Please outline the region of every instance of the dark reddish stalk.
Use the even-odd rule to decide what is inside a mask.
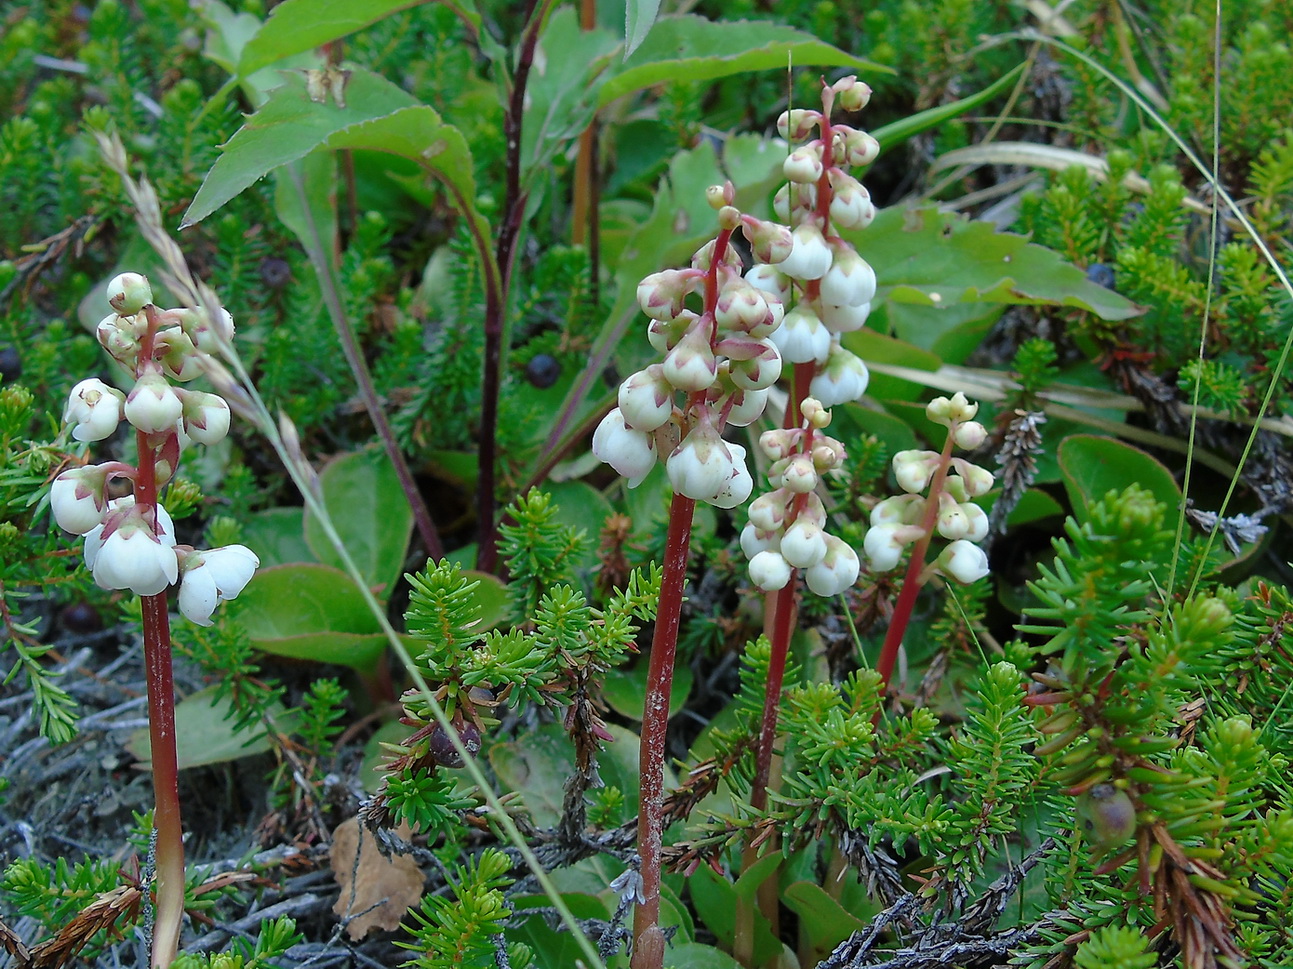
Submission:
[[[662,969],[664,953],[664,938],[659,926],[662,840],[663,836],[663,780],[671,686],[695,500],[676,493],[671,502],[662,585],[649,662],[640,747],[640,805],[638,827],[638,849],[641,862],[641,900],[635,909],[632,969]]]
[[[773,610],[770,659],[760,731],[756,753],[756,767],[750,805],[761,812],[767,806],[767,789],[778,722],[778,715],[788,651],[796,611],[795,596],[799,570],[794,570],[787,585],[767,598]]]
[[[939,497],[942,493],[950,465],[953,438],[950,430],[940,458],[940,463],[931,480],[925,512],[921,525],[925,533],[913,546],[910,559],[877,665],[877,672],[881,675],[881,692],[887,691],[901,643],[910,619],[921,584],[921,576],[925,563],[925,559],[939,513]],[[873,719],[877,723],[881,714],[878,709]]]

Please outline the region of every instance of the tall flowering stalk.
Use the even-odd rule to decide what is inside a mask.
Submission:
[[[63,416],[75,440],[90,443],[110,438],[123,419],[135,429],[138,465],[110,462],[65,470],[52,482],[50,500],[55,521],[65,530],[85,537],[84,556],[97,584],[104,589],[129,590],[141,596],[155,800],[154,823],[156,884],[151,966],[167,967],[176,956],[184,907],[184,863],[180,809],[167,589],[179,581],[178,609],[193,622],[208,626],[217,603],[238,596],[260,563],[256,555],[242,545],[205,550],[177,544],[173,524],[158,495],[175,476],[182,452],[192,444],[216,444],[227,434],[231,417],[228,405],[221,396],[175,387],[205,373],[205,360],[233,336],[233,320],[225,310],[158,309],[146,277],[125,272],[108,285],[108,300],[114,312],[99,323],[96,334],[101,346],[134,374],[134,386],[125,394],[93,377],[75,385]],[[107,483],[116,477],[132,482],[133,495],[109,500]]]
[[[734,190],[730,183],[708,189],[709,203],[718,211],[719,234],[696,253],[689,268],[656,273],[643,280],[636,295],[650,321],[647,337],[663,359],[630,376],[620,387],[618,404],[596,428],[593,453],[628,478],[630,488],[641,482],[663,454],[673,492],[661,594],[650,658],[641,739],[641,789],[639,823],[640,886],[634,924],[632,966],[636,969],[659,969],[664,963],[664,937],[659,927],[663,792],[669,700],[693,514],[697,500],[728,509],[745,502],[754,487],[743,446],[723,440],[724,427],[749,425],[762,415],[770,388],[781,373],[781,354],[768,336],[783,323],[781,299],[743,279],[741,260],[730,244],[735,232],[742,232],[756,254],[765,262],[778,262],[790,256],[793,246],[790,230],[743,214],[733,206]]]

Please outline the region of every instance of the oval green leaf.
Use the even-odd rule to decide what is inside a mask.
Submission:
[[[1169,517],[1175,513],[1181,500],[1181,491],[1171,472],[1157,459],[1137,448],[1113,438],[1081,434],[1068,437],[1059,446],[1057,455],[1063,481],[1078,521],[1085,521],[1090,504],[1111,491],[1121,491],[1134,482],[1149,490],[1157,500],[1166,504]]]

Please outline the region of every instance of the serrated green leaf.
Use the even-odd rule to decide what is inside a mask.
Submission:
[[[622,67],[600,87],[598,102],[602,106],[624,95],[666,81],[704,81],[753,71],[784,70],[789,62],[797,66],[839,66],[861,71],[892,73],[890,68],[847,53],[797,29],[766,22],[740,21],[713,22],[694,15],[659,18],[641,45],[624,61]]]
[[[896,207],[882,211],[867,230],[845,233],[876,271],[881,299],[930,307],[944,307],[966,302],[1070,306],[1090,311],[1107,320],[1121,320],[1139,315],[1142,310],[1119,294],[1089,281],[1081,270],[1063,261],[1059,255],[1016,234],[1000,232],[990,223],[969,220],[931,208],[909,210]]]
[[[645,40],[654,24],[659,11],[660,0],[626,0],[625,56],[627,59]]]
[[[184,227],[201,221],[265,175],[318,149],[364,149],[381,151],[413,159],[447,186],[458,208],[488,238],[488,230],[476,209],[472,159],[465,140],[457,129],[444,123],[438,113],[377,74],[358,68],[353,70],[344,89],[344,107],[329,95],[324,101],[311,101],[303,75],[291,73],[230,140],[208,174],[183,219]]]
[[[322,499],[336,530],[367,584],[384,597],[402,572],[413,521],[412,512],[390,460],[380,448],[371,447],[340,456],[327,464],[319,474]],[[317,560],[341,568],[344,563],[315,516],[307,510],[303,521],[305,539]]]

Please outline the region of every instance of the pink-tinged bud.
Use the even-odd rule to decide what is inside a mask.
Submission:
[[[178,608],[185,617],[198,625],[207,626],[212,624],[211,616],[218,602],[236,598],[250,581],[259,565],[259,557],[244,545],[233,545],[205,551],[195,551],[184,557],[182,582],[178,598]]]
[[[775,384],[782,371],[782,356],[769,337],[756,357],[746,360],[733,360],[730,365],[730,379],[735,386],[748,391],[758,391],[765,390]]]
[[[820,112],[808,109],[791,109],[780,114],[777,120],[777,129],[780,136],[784,139],[792,141],[801,141],[813,133],[821,118]]]
[[[859,558],[853,548],[836,536],[826,535],[827,550],[822,560],[805,571],[805,580],[810,590],[821,597],[830,597],[841,594],[853,585],[857,580],[860,570]]]
[[[957,426],[953,434],[955,444],[958,448],[971,451],[981,446],[987,438],[988,434],[986,427],[977,421],[967,421]]]
[[[760,290],[775,297],[778,302],[784,304],[789,302],[793,293],[791,279],[772,266],[765,264],[755,264],[745,275],[746,282]]]
[[[155,349],[159,356],[165,375],[178,381],[185,382],[202,375],[204,371],[201,358],[206,355],[197,348],[191,339],[180,326],[166,328],[158,333],[155,340]]]
[[[72,389],[64,414],[63,422],[73,424],[72,435],[77,441],[92,442],[105,439],[114,433],[122,417],[125,395],[95,377],[80,382]]]
[[[843,143],[845,159],[848,165],[852,167],[861,167],[871,164],[878,156],[880,148],[877,140],[868,133],[849,128],[844,132]],[[837,131],[845,126],[836,126]]]
[[[618,407],[611,410],[599,424],[593,435],[592,451],[599,460],[608,464],[627,479],[630,487],[634,487],[644,479],[657,462],[653,438],[645,432],[627,426],[622,413]]]
[[[56,523],[64,530],[79,535],[84,535],[103,523],[108,511],[108,501],[106,496],[107,468],[99,466],[88,466],[69,470],[62,473],[51,483],[50,504]]]
[[[862,110],[869,102],[873,90],[866,84],[860,81],[854,76],[846,76],[833,84],[832,89],[836,92],[838,105],[846,111],[854,112]]]
[[[823,325],[810,306],[800,303],[785,315],[781,325],[768,339],[777,346],[783,360],[792,363],[823,362],[827,359],[831,345],[831,333]]]
[[[987,575],[990,571],[987,556],[981,548],[967,540],[959,540],[951,543],[938,558],[937,563],[939,570],[944,574],[951,577],[964,584],[970,584]]]
[[[831,407],[837,404],[859,400],[864,394],[869,382],[869,372],[863,361],[855,355],[834,343],[826,362],[810,383],[810,393],[826,407]]]
[[[779,428],[765,432],[760,436],[759,443],[760,450],[771,460],[776,461],[789,456],[794,450],[802,433],[795,429],[785,429]]]
[[[692,392],[708,389],[715,381],[717,374],[717,360],[709,342],[709,328],[706,318],[702,318],[667,355],[663,363],[662,373],[665,380],[677,390]]]
[[[789,564],[778,551],[766,550],[758,553],[751,558],[749,568],[749,575],[752,583],[765,592],[771,592],[784,588],[791,578],[792,570]]]
[[[904,526],[890,524],[885,524],[871,527],[864,536],[863,551],[866,556],[869,570],[873,572],[882,572],[891,570],[896,567],[901,559],[906,543],[898,538]]]
[[[746,332],[751,328],[764,323],[769,315],[768,299],[760,289],[737,277],[732,283],[725,287],[719,295],[715,310],[715,319],[721,329]]]
[[[949,427],[953,424],[972,420],[976,416],[979,404],[969,402],[964,393],[958,391],[951,398],[939,396],[930,401],[926,408],[926,415],[933,422]]]
[[[707,272],[710,268],[715,250],[716,240],[710,240],[693,254],[691,264],[693,272]],[[741,257],[734,247],[729,245],[725,247],[721,266],[739,270],[741,266]]]
[[[758,529],[751,523],[747,523],[740,536],[740,543],[742,550],[746,557],[751,559],[760,552],[769,550],[774,551],[778,550],[780,541],[780,533],[775,530],[766,531]]]
[[[956,457],[952,461],[952,467],[956,470],[964,485],[965,492],[968,498],[979,497],[991,491],[995,483],[994,474],[989,470]]]
[[[989,531],[990,523],[988,516],[978,505],[969,502],[960,504],[969,521],[969,529],[964,537],[971,542],[980,542],[987,537]]]
[[[809,395],[802,399],[800,405],[800,411],[804,421],[809,426],[819,430],[824,429],[831,424],[832,418],[830,410],[815,396]]]
[[[799,453],[789,457],[786,467],[781,473],[782,486],[794,493],[799,494],[810,492],[818,485],[819,477],[810,455]]]
[[[793,248],[793,237],[790,229],[778,223],[759,220],[747,215],[743,220],[744,233],[750,245],[754,258],[758,263],[771,264],[780,263],[789,256]]]
[[[789,494],[781,488],[760,496],[751,504],[747,514],[749,522],[759,530],[767,532],[779,531],[785,519]]]
[[[769,394],[769,390],[742,390],[738,389],[733,396],[739,395],[739,400],[729,410],[727,416],[727,423],[732,426],[744,428],[760,418],[765,410]]]
[[[937,453],[926,450],[906,450],[895,453],[892,462],[893,469],[898,486],[905,492],[912,494],[923,492],[928,485],[940,461],[940,457]]]
[[[824,325],[831,332],[836,334],[857,331],[865,325],[871,310],[871,303],[863,303],[857,306],[837,305],[819,302],[814,304]]]
[[[657,352],[665,353],[674,348],[692,328],[698,318],[697,314],[689,310],[684,310],[673,320],[654,320],[648,325],[647,334],[648,341]]]
[[[155,433],[175,429],[183,413],[183,405],[175,390],[161,373],[149,372],[141,376],[126,399],[124,410],[125,417],[132,426],[146,433]]]
[[[120,274],[112,279],[107,286],[107,299],[112,308],[124,316],[132,316],[141,311],[143,307],[152,303],[153,295],[147,278],[140,274],[128,272]]]
[[[845,457],[845,451],[840,442],[829,438],[816,441],[811,451],[811,455],[815,469],[820,473],[837,469],[841,466]]]
[[[637,287],[637,300],[644,313],[653,319],[663,321],[675,319],[683,309],[684,300],[697,282],[696,274],[675,270],[666,270],[646,276]]]
[[[783,173],[789,181],[800,184],[815,183],[823,175],[823,166],[820,146],[806,145],[792,151],[783,164]]]
[[[874,218],[875,210],[868,191],[854,178],[839,168],[832,168],[828,173],[828,178],[833,190],[830,211],[832,222],[838,227],[852,229],[864,228]]]
[[[753,480],[746,464],[746,449],[741,445],[730,443],[727,445],[732,457],[732,472],[711,502],[714,506],[725,509],[731,509],[743,503],[752,493]]]
[[[140,349],[139,340],[140,330],[134,317],[122,317],[114,313],[104,318],[96,327],[96,339],[105,350],[119,362],[133,369]]]
[[[870,526],[890,524],[916,525],[923,519],[927,500],[916,494],[904,494],[887,498],[879,502],[872,508],[869,519]]]
[[[953,541],[967,538],[970,530],[970,521],[961,505],[949,499],[938,515],[936,522],[936,529],[942,537]]]
[[[735,473],[735,462],[731,451],[718,433],[708,415],[702,417],[666,461],[666,470],[674,492],[696,500],[711,502],[725,489]]]
[[[207,446],[219,443],[227,435],[230,424],[230,410],[228,404],[220,397],[214,394],[186,391],[178,391],[182,396],[184,430],[193,441]]]
[[[776,266],[782,273],[800,280],[821,279],[831,267],[832,254],[820,229],[815,224],[805,223],[798,226],[792,231],[793,247],[790,256]]]
[[[858,306],[871,301],[876,294],[876,276],[870,265],[858,255],[851,245],[842,241],[835,241],[830,247],[833,256],[831,267],[821,279],[820,298],[823,303],[838,305]]]
[[[663,368],[656,363],[643,370],[634,373],[621,384],[618,394],[619,409],[627,426],[640,431],[651,432],[668,422],[673,412],[673,389],[663,375]]]
[[[806,494],[804,504],[800,509],[797,518],[799,520],[807,520],[812,521],[825,528],[827,519],[825,506],[821,498],[814,492]]]
[[[808,568],[819,563],[825,557],[827,549],[826,535],[822,528],[814,522],[801,520],[797,520],[785,530],[781,540],[780,553],[793,568]]]
[[[729,181],[722,185],[711,185],[706,190],[707,203],[716,211],[732,204],[735,198],[735,190],[733,184]]]

